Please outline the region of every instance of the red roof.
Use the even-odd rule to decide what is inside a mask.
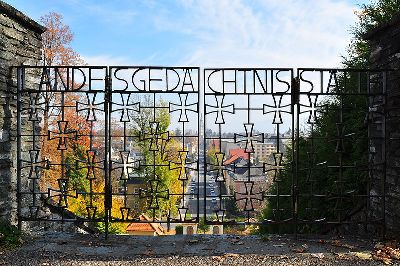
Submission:
[[[156,231],[156,229],[152,227],[150,223],[133,223],[129,224],[126,230],[131,232],[136,231],[154,232]]]
[[[138,223],[140,222],[133,222],[135,223],[130,223],[126,229],[129,232],[156,232],[157,235],[162,235],[164,234],[164,230],[162,226],[157,223],[153,223],[149,222],[150,223],[142,223],[144,222]],[[141,221],[150,221],[150,219],[143,214],[139,217]]]
[[[244,149],[240,148],[235,148],[237,149],[231,149],[229,152],[229,159],[224,162],[225,165],[228,165],[232,163],[238,159],[243,158],[241,159],[248,160],[249,158],[249,153],[246,153]]]
[[[247,159],[249,158],[249,154],[244,151],[246,150],[241,148],[237,148],[235,149],[231,149],[229,152],[229,156],[232,157],[236,155],[240,157],[240,158]]]

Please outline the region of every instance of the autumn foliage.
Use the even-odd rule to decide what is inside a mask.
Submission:
[[[91,219],[104,217],[106,212],[105,207],[105,176],[102,161],[105,155],[101,158],[93,138],[96,134],[94,127],[94,121],[88,121],[84,112],[77,112],[77,102],[87,102],[85,94],[77,92],[53,91],[52,86],[48,86],[44,95],[47,106],[41,124],[41,159],[48,162],[48,167],[42,171],[40,186],[42,191],[51,191],[50,196],[52,203],[65,208],[81,217]],[[61,15],[53,12],[42,17],[41,21],[47,29],[43,36],[43,47],[44,65],[49,67],[50,72],[53,66],[60,66],[85,65],[78,53],[73,50],[70,45],[74,37],[69,27],[63,23]],[[117,215],[120,211],[123,202],[117,198],[113,203],[112,214]],[[111,230],[118,233],[124,232],[126,225],[120,224],[111,225]],[[67,68],[60,70],[61,74],[59,78],[66,82],[67,77]],[[48,83],[54,83],[54,80],[49,80]],[[98,227],[102,228],[101,222]]]
[[[66,66],[83,64],[84,63],[77,52],[74,51],[70,46],[70,45],[73,40],[74,36],[69,27],[63,23],[62,19],[63,19],[62,15],[54,12],[50,12],[50,13],[41,17],[40,20],[47,29],[42,35],[43,50],[44,60],[44,64],[48,66]]]

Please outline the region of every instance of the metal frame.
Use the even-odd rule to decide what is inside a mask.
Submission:
[[[204,68],[201,74],[199,67],[91,66],[56,67],[18,66],[17,71],[17,205],[19,228],[23,221],[51,221],[83,223],[88,222],[104,222],[106,236],[113,222],[144,223],[130,208],[128,202],[145,200],[152,211],[150,221],[160,223],[197,223],[203,215],[207,224],[240,225],[258,225],[267,228],[278,227],[278,231],[288,225],[289,231],[296,235],[308,228],[310,232],[324,232],[346,226],[381,226],[385,233],[386,175],[386,82],[389,70],[322,69],[301,68],[296,70],[289,68],[276,69],[266,68]],[[368,142],[368,161],[349,165],[344,148],[349,140],[356,140],[356,133],[343,130],[349,99],[365,100],[366,128],[367,134],[361,137]],[[76,160],[76,165],[92,171],[88,179],[89,191],[69,191],[65,167],[69,167],[65,152],[69,141],[75,141],[81,138],[88,140],[90,148],[87,154],[87,161]],[[191,193],[185,192],[189,180],[187,175],[180,177],[182,192],[159,191],[157,171],[164,168],[168,171],[193,171],[197,181],[197,206],[192,218],[187,217],[186,197]],[[331,106],[333,113],[338,114],[337,135],[324,137],[317,134],[316,121],[332,99],[337,102]],[[39,183],[42,168],[61,167],[58,190],[42,191]],[[179,110],[180,135],[159,131],[158,113],[166,111],[169,115]],[[169,213],[159,218],[157,212],[159,198],[180,197],[183,205],[178,207],[178,217]],[[41,141],[44,136],[48,140],[57,139],[61,162],[50,162],[41,155]],[[83,112],[86,117],[86,134],[68,129],[68,119],[64,119],[66,109],[76,113]],[[315,186],[319,181],[314,178],[324,170],[329,177],[337,175],[338,191],[316,192]],[[228,158],[222,144],[229,142],[241,146],[248,163],[238,162],[225,164]],[[337,144],[335,150],[330,151],[336,162],[319,162],[315,145],[324,141]],[[350,217],[351,210],[340,210],[342,202],[351,199],[365,200],[364,217]],[[135,132],[129,127],[133,114],[152,113],[153,119],[148,121],[147,132]],[[50,108],[59,109],[48,132],[38,134],[41,113]],[[349,186],[344,190],[346,176],[356,171],[363,172],[363,190],[352,192]],[[275,143],[276,148],[264,162],[255,162],[255,144],[265,145],[270,142]],[[176,137],[182,144],[178,159],[169,159],[162,154],[165,144]],[[80,196],[86,198],[86,215],[75,215],[65,205],[69,198],[77,200]],[[141,159],[132,162],[130,144],[149,145],[149,153]],[[197,159],[188,166],[186,138],[195,138],[197,142]],[[145,184],[135,192],[128,192],[126,183],[140,175],[150,176]],[[331,205],[334,200],[333,214],[327,214],[313,207],[313,202],[322,200]],[[187,112],[194,114],[197,131],[194,135],[186,135],[188,120]],[[258,212],[268,202],[275,205],[264,220],[255,219]],[[228,202],[243,205],[239,217],[229,217]],[[381,194],[372,195],[370,189],[375,176],[381,176]],[[56,217],[40,216],[42,204],[39,199],[58,213]],[[378,218],[372,214],[370,204],[375,199],[381,202],[382,216]],[[219,190],[216,196],[208,195],[207,184],[211,178],[215,180]],[[290,180],[290,191],[280,191],[282,170]],[[74,70],[84,74],[77,83],[85,81],[87,85],[74,90]],[[101,173],[104,179],[104,191],[96,191],[95,173]],[[256,180],[259,171],[270,182],[269,187],[259,187]],[[95,206],[91,203],[95,197],[105,197],[103,206]],[[134,74],[142,71],[148,71],[146,78],[134,80]],[[39,85],[26,80],[27,75],[39,78]],[[165,72],[165,80],[160,80],[150,74]],[[45,93],[55,94],[51,101],[43,102]],[[118,215],[111,208],[116,204],[123,204]],[[213,160],[207,153],[212,143],[215,150]],[[140,99],[133,103],[132,98],[149,96],[147,104]],[[238,185],[245,190],[229,189],[230,182]],[[381,127],[376,131],[373,119],[380,121]],[[382,146],[378,157],[372,146]],[[168,104],[160,104],[157,97],[164,97]],[[103,77],[95,77],[95,71],[103,71]],[[281,132],[289,129],[291,134],[283,136]],[[287,142],[288,154],[281,150]],[[274,126],[276,135],[267,134]],[[62,70],[66,76],[65,82],[60,78]],[[50,71],[55,78],[51,80],[46,71]],[[97,133],[102,125],[104,129],[103,135]],[[202,148],[204,164],[199,161]],[[112,188],[116,181],[122,189]],[[77,99],[68,99],[68,94],[75,95]],[[194,73],[189,82],[186,75]],[[307,124],[308,133],[301,130]],[[210,205],[215,217],[210,217]],[[171,83],[182,85],[170,88]],[[204,186],[201,192],[199,185],[202,181]],[[304,154],[311,156],[306,162]],[[98,216],[99,208],[105,210]],[[217,131],[210,134],[211,128]],[[200,81],[202,75],[202,91]]]

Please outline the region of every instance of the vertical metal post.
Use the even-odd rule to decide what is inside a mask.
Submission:
[[[198,72],[198,91],[197,95],[198,105],[198,123],[197,138],[198,136],[197,143],[198,146],[197,151],[197,165],[198,163],[197,170],[198,168],[197,175],[197,213],[196,222],[199,222],[200,217],[200,178],[201,170],[200,172],[201,167],[202,167],[204,171],[204,165],[200,167],[200,157],[201,141],[203,136],[201,134],[201,128],[205,128],[206,127],[202,124],[203,120],[203,116],[205,119],[204,104],[204,99],[202,102],[202,98],[204,95],[205,91],[204,80],[203,83],[203,90],[201,90],[200,85],[201,87],[200,80],[201,72],[200,68],[197,68]],[[204,154],[204,149],[203,152]],[[188,206],[189,208],[189,203]]]
[[[294,233],[295,239],[297,239],[298,227],[298,175],[299,153],[299,121],[300,107],[299,103],[300,91],[300,80],[299,78],[300,74],[298,69],[297,72],[297,77],[293,78],[293,71],[292,74],[292,89],[291,93],[292,95],[291,99],[292,111],[292,146],[293,144],[292,151],[292,193],[293,201],[292,206],[293,210],[292,211],[294,223]]]
[[[23,66],[21,66],[17,68],[17,190],[16,194],[17,198],[17,210],[18,226],[18,230],[22,230],[21,203],[21,94],[24,88],[24,71]]]
[[[207,197],[206,190],[207,182],[206,184],[207,176],[206,178],[207,169],[207,165],[206,146],[206,133],[205,129],[206,121],[206,107],[205,103],[206,91],[206,71],[207,70],[203,69],[203,104],[202,102],[203,108],[204,119],[203,123],[204,127],[202,140],[203,142],[203,154],[204,158],[203,167],[203,177],[204,185],[203,196],[204,198],[203,203],[204,217],[204,221],[206,221],[206,212],[207,214],[206,207],[206,203]],[[198,217],[199,221],[200,223],[200,217]],[[200,200],[200,196],[198,201],[199,202]],[[199,196],[199,191],[198,194]]]
[[[105,215],[104,219],[105,225],[105,238],[107,241],[109,232],[109,224],[111,204],[110,199],[111,195],[110,182],[110,173],[111,169],[110,165],[111,151],[109,137],[110,139],[109,126],[111,120],[110,117],[110,113],[111,113],[109,108],[111,103],[111,89],[110,70],[107,66],[106,70],[105,85],[105,103],[104,107],[105,115],[105,155],[104,162],[105,182],[104,195]]]

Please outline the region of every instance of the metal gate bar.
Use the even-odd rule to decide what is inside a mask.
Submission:
[[[80,226],[103,228],[106,234],[116,232],[114,225],[121,223],[177,223],[198,223],[203,215],[207,225],[222,225],[257,226],[266,232],[315,233],[336,230],[369,230],[370,226],[380,226],[385,233],[386,183],[386,90],[388,70],[317,69],[306,68],[298,69],[296,79],[292,68],[203,68],[203,91],[200,90],[200,67],[94,66],[49,67],[29,66],[18,66],[17,71],[17,205],[19,228],[23,221],[40,221],[73,222]],[[179,178],[165,188],[163,178],[174,172]],[[204,102],[199,106],[200,91]]]

